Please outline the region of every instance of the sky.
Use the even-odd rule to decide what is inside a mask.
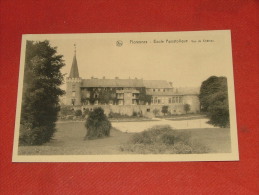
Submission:
[[[118,77],[122,79],[137,78],[147,80],[166,80],[173,83],[174,87],[199,87],[204,80],[213,75],[218,76],[225,76],[229,78],[233,77],[230,31],[205,31],[185,32],[143,33],[127,33],[71,34],[60,34],[26,35],[23,37],[27,40],[32,40],[36,41],[45,40],[49,40],[51,45],[57,48],[57,52],[62,55],[66,65],[62,68],[62,73],[69,75],[75,49],[74,44],[76,44],[76,54],[80,77],[86,79],[93,77],[100,78],[113,78]],[[121,46],[115,44],[120,40]]]

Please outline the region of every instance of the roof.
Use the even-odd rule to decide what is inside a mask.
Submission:
[[[172,88],[170,84],[165,80],[144,80],[143,83],[144,81],[144,86],[147,88],[153,88],[151,89],[162,88]]]
[[[144,87],[142,79],[98,79],[94,78],[92,79],[83,79],[82,86],[83,87]]]
[[[76,55],[74,55],[72,64],[69,77],[72,78],[79,78],[79,73],[77,63]]]
[[[173,91],[157,92],[158,91],[152,92],[154,91],[147,92],[148,95],[157,96],[166,96],[183,95],[198,95],[200,91],[200,88],[198,87],[183,87],[179,88],[174,88]]]
[[[176,95],[198,95],[200,91],[200,87],[187,87],[173,88],[173,91],[171,86],[167,81],[163,80],[153,80],[133,79],[118,79],[120,78],[112,79],[108,79],[102,78],[104,79],[91,78],[93,79],[83,79],[82,82],[82,86],[80,87],[120,87],[139,88],[143,87],[157,89],[162,88],[171,89],[170,91],[160,92],[155,92],[151,91],[146,94],[153,95],[163,96]]]

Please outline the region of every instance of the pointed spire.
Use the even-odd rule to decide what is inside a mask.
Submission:
[[[76,44],[74,44],[75,50],[74,51],[74,55],[72,64],[69,77],[72,78],[79,78],[79,73],[77,64],[76,53]]]

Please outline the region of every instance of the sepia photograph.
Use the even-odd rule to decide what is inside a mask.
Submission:
[[[201,161],[239,161],[238,148],[234,84],[231,41],[231,30],[213,30],[211,31],[116,33],[60,34],[31,34],[23,35],[22,42],[16,116],[15,133],[13,148],[13,162],[126,162]]]

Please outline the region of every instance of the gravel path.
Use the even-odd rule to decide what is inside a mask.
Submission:
[[[151,121],[145,122],[147,121],[137,122],[112,122],[112,126],[119,130],[123,132],[139,132],[144,131],[144,130],[156,125],[169,125],[174,129],[187,129],[206,128],[215,128],[215,127],[209,124],[207,124],[208,119],[200,119],[182,120],[178,120],[180,121],[174,120],[175,121],[163,119],[159,119],[155,121]]]

